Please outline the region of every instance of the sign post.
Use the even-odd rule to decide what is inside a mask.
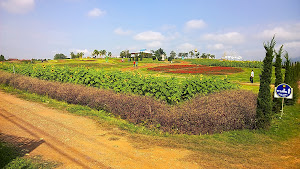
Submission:
[[[293,97],[293,88],[292,88],[287,84],[283,84],[285,83],[281,84],[276,87],[275,86],[274,94],[274,98],[282,98],[282,106],[281,115],[280,119],[282,117],[283,113],[284,98],[288,99],[292,99]]]

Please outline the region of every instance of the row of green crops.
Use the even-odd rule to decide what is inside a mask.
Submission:
[[[189,59],[185,61],[187,61],[192,62],[190,63],[200,65],[215,66],[232,67],[239,67],[256,68],[262,68],[263,62],[257,61],[234,61],[224,60],[208,59]]]
[[[0,63],[0,69],[25,75],[27,76],[36,77],[40,79],[57,81],[62,82],[66,82],[107,89],[112,89],[117,92],[131,93],[153,97],[165,101],[170,104],[175,104],[193,97],[197,94],[207,94],[222,90],[238,88],[236,84],[230,83],[227,79],[212,77],[202,77],[202,75],[186,78],[165,77],[153,76],[143,76],[142,74],[136,73],[113,71],[108,72],[101,70],[97,70],[84,67],[78,67],[72,68],[67,66],[63,67],[56,67],[52,65],[42,65],[22,64]]]

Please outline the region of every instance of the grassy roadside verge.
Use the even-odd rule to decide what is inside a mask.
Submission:
[[[89,117],[97,120],[100,125],[118,127],[129,132],[128,139],[137,147],[141,147],[145,148],[155,146],[164,146],[172,148],[183,148],[188,149],[194,152],[189,158],[183,160],[191,161],[195,161],[203,166],[208,168],[212,167],[225,168],[268,168],[268,166],[275,168],[296,168],[298,162],[291,158],[286,159],[282,157],[299,157],[299,153],[296,153],[299,148],[292,147],[299,142],[300,126],[299,128],[300,109],[299,105],[285,107],[285,113],[282,119],[275,117],[269,130],[241,130],[225,132],[220,134],[206,135],[172,135],[165,133],[150,130],[142,126],[136,126],[110,114],[103,111],[98,111],[84,106],[72,105],[51,99],[47,97],[29,93],[6,86],[1,85],[0,88],[6,92],[14,94],[27,100],[44,103],[48,106],[79,115]],[[295,141],[290,142],[291,139]]]
[[[17,169],[22,168],[38,169],[36,168],[50,169],[55,168],[59,166],[59,164],[54,162],[48,161],[43,160],[41,156],[35,156],[30,158],[22,157],[21,153],[18,152],[13,146],[6,143],[0,141],[0,168],[7,169]]]

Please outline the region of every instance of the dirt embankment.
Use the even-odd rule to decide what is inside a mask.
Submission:
[[[0,136],[2,140],[6,140],[14,143],[23,149],[30,156],[41,155],[46,159],[63,163],[62,168],[129,168],[141,168],[145,169],[149,168],[200,168],[199,164],[182,160],[193,152],[182,149],[173,149],[155,146],[147,148],[137,148],[128,138],[128,134],[121,131],[116,128],[108,129],[101,128],[95,121],[84,117],[77,116],[56,110],[45,107],[41,104],[25,101],[14,96],[4,93],[0,91]]]

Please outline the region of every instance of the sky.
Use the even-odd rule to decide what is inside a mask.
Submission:
[[[276,46],[277,51],[282,44],[284,50],[288,52],[290,58],[300,57],[300,0],[294,0],[188,0],[61,0],[0,0],[0,54],[4,55],[6,59],[10,58],[25,59],[53,59],[55,54],[62,53],[69,57],[71,52],[85,52],[84,57],[90,56],[94,49],[110,51],[113,56],[119,56],[122,50],[133,52],[143,49],[154,50],[161,48],[169,55],[172,50],[177,53],[186,52],[197,49],[198,52],[214,54],[218,59],[225,55],[241,56],[243,60],[263,60],[265,54],[264,43],[268,43],[275,34]]]

